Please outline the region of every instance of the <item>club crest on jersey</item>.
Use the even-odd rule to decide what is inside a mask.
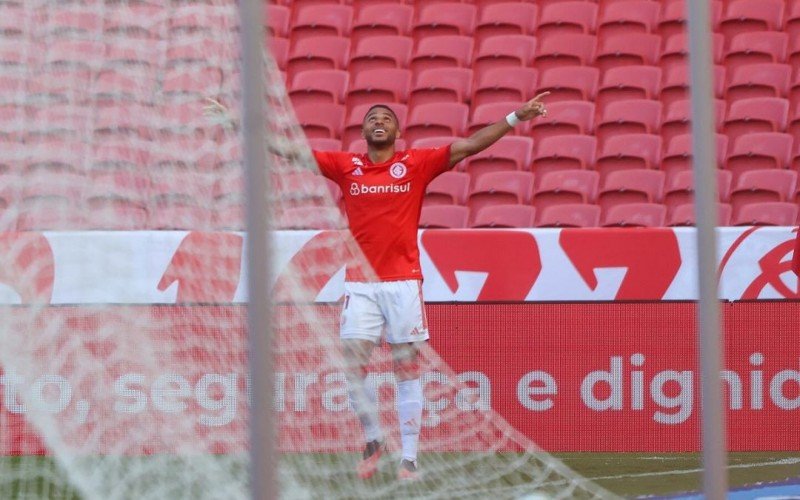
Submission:
[[[364,166],[362,161],[357,157],[352,157],[351,159],[353,164],[357,166],[358,167]]]
[[[396,163],[392,164],[389,170],[390,175],[394,178],[399,179],[403,178],[407,172],[407,168],[401,161]]]

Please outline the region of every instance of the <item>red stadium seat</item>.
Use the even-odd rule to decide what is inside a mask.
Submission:
[[[482,42],[477,50],[473,64],[473,69],[479,73],[484,73],[490,69],[531,66],[536,50],[536,37],[521,35],[505,35],[486,39]]]
[[[781,63],[785,61],[788,47],[788,34],[781,32],[746,32],[734,36],[725,54],[725,66],[732,71],[739,67],[751,64],[766,63]]]
[[[510,113],[518,109],[520,105],[519,101],[511,101],[507,102],[497,102],[485,104],[475,107],[469,122],[467,133],[471,134],[486,126],[494,123],[502,119]],[[519,130],[522,132],[527,124],[523,124],[508,133],[512,134]]]
[[[379,69],[365,70],[356,74],[346,96],[347,105],[351,108],[356,105],[363,104],[373,104],[382,102],[389,103],[398,102],[403,103],[407,102],[411,86],[412,72],[407,69],[393,68],[389,69]]]
[[[565,204],[549,206],[540,211],[538,220],[536,224],[537,227],[546,227],[583,228],[598,227],[600,222],[601,209],[598,205],[580,204]]]
[[[332,193],[326,178],[306,170],[280,175],[274,182],[275,186],[274,189],[279,195],[278,206],[283,208],[301,206],[310,206],[319,207],[329,205],[332,198]]]
[[[400,68],[408,68],[411,58],[413,46],[413,40],[408,36],[382,35],[363,39],[358,43],[350,57],[348,68],[354,76],[361,72],[366,70]]]
[[[669,144],[672,139],[677,136],[690,133],[691,109],[691,101],[687,99],[673,102],[667,109],[661,124],[661,135],[664,140],[665,144]],[[724,120],[726,104],[724,100],[715,99],[715,130],[720,131]]]
[[[150,177],[145,170],[138,170],[92,171],[88,178],[89,182],[84,193],[85,197],[101,198],[106,197],[124,200],[144,208],[147,203],[147,198],[151,188]]]
[[[786,16],[784,30],[792,40],[796,40],[800,35],[800,5],[796,2],[787,2]]]
[[[623,136],[610,137],[602,144],[595,168],[600,174],[603,180],[608,173],[618,170],[639,169],[647,169],[656,168],[660,159],[662,140],[660,136],[648,134],[628,134]]]
[[[465,171],[471,175],[473,185],[478,177],[488,172],[518,170],[528,170],[531,160],[533,145],[533,140],[528,137],[510,136],[506,135],[488,148],[468,158],[464,167]]]
[[[269,37],[267,41],[267,48],[277,65],[279,69],[285,71],[287,67],[289,55],[289,40],[284,38],[276,37]]]
[[[127,137],[118,142],[106,140],[94,142],[90,160],[88,164],[88,169],[105,170],[129,170],[144,169],[150,162],[150,153],[149,145],[140,141],[131,141]]]
[[[650,33],[654,31],[658,20],[662,3],[648,0],[628,1],[608,4],[600,11],[597,29],[599,36],[603,37],[633,33]]]
[[[50,140],[56,137],[61,139],[71,138],[79,144],[83,143],[80,138],[85,136],[91,128],[92,122],[92,110],[86,107],[76,106],[65,104],[55,104],[50,106],[37,109],[35,114],[28,118],[25,137],[26,142],[31,143],[41,140]]]
[[[180,67],[172,69],[168,69],[163,77],[162,88],[162,93],[164,97],[171,99],[182,98],[190,100],[202,99],[209,96],[218,95],[221,89],[223,76],[222,71],[217,67],[209,67],[191,68]]]
[[[661,86],[660,99],[667,110],[674,102],[689,99],[689,73],[688,66],[678,66],[664,72],[664,78]],[[714,94],[716,98],[722,98],[724,95],[726,71],[724,66],[714,66]]]
[[[515,204],[508,205],[491,205],[482,207],[475,216],[473,221],[469,226],[473,228],[530,228],[534,227],[536,209],[530,206]]]
[[[661,38],[657,35],[642,33],[632,33],[601,38],[598,43],[598,48],[594,64],[603,72],[614,67],[638,65],[657,65],[661,43]]]
[[[19,204],[17,224],[16,229],[20,231],[65,230],[76,230],[87,229],[85,221],[84,212],[76,201],[61,197],[50,196],[45,198],[23,199]]]
[[[47,49],[44,43],[32,41],[5,40],[0,48],[0,62],[6,70],[17,70],[24,72],[41,64]]]
[[[763,203],[755,203],[746,205],[741,208],[738,214],[734,214],[732,218],[732,226],[795,226],[798,213],[798,207],[795,203],[781,202],[765,202]]]
[[[314,69],[346,69],[348,65],[348,58],[350,51],[350,40],[346,37],[321,36],[300,40],[292,44],[287,60],[286,68],[290,81],[298,72]]]
[[[48,9],[47,16],[40,19],[36,19],[41,35],[56,38],[73,38],[94,39],[98,37],[103,26],[103,17],[94,6],[82,4],[60,4]]]
[[[340,37],[349,36],[352,25],[353,8],[346,5],[335,5],[319,5],[295,7],[295,16],[290,28],[290,38],[295,45],[300,40],[322,36],[335,36]]]
[[[156,148],[150,156],[149,168],[167,171],[177,169],[181,171],[190,170],[196,173],[200,172],[208,173],[213,171],[221,161],[219,154],[217,142],[211,138],[196,137],[189,134],[183,135],[167,135],[158,139],[160,148]]]
[[[489,172],[479,178],[471,190],[466,204],[470,209],[472,221],[481,208],[491,205],[510,204],[530,204],[533,188],[534,175],[530,172],[516,171]]]
[[[736,215],[745,204],[773,201],[791,201],[797,186],[797,171],[769,169],[767,170],[752,170],[744,172],[740,175],[731,193],[730,202]]]
[[[670,211],[680,205],[694,202],[694,172],[691,170],[684,170],[675,172],[667,176],[664,191],[664,203]],[[718,201],[727,203],[729,201],[732,181],[732,176],[730,172],[725,170],[715,169],[716,175],[718,194]]]
[[[469,106],[459,103],[433,103],[420,105],[410,110],[407,124],[405,128],[404,135],[407,141],[412,142],[418,138],[447,135],[454,136],[463,136],[466,130],[469,112]]]
[[[472,90],[473,70],[466,68],[439,68],[424,71],[416,76],[409,98],[409,102],[412,106],[437,102],[464,102],[468,100]]]
[[[685,203],[675,207],[669,212],[666,225],[671,227],[682,226],[696,226],[695,207],[694,203]],[[732,209],[730,205],[726,203],[717,203],[717,217],[718,215],[717,225],[722,227],[731,225]]]
[[[396,3],[379,3],[374,5],[363,5],[358,9],[352,29],[351,36],[356,44],[367,37],[382,36],[405,35],[409,34],[414,12],[413,6]]]
[[[538,14],[538,7],[533,3],[508,2],[488,5],[481,9],[475,30],[475,37],[479,44],[484,40],[493,36],[514,35],[533,35],[536,31],[536,25]]]
[[[784,4],[783,0],[736,0],[729,2],[719,22],[719,31],[726,37],[726,42],[730,43],[734,36],[740,33],[755,31],[778,31],[782,28]]]
[[[599,72],[597,68],[589,67],[576,66],[572,67],[559,67],[546,70],[540,73],[539,87],[537,93],[549,91],[550,95],[546,98],[548,103],[570,100],[580,100],[591,101],[595,99],[599,81]]]
[[[580,66],[591,65],[594,61],[597,45],[597,39],[594,35],[575,33],[566,33],[564,34],[556,34],[541,40],[535,55],[534,67],[541,72],[552,68],[566,66]]]
[[[595,136],[583,135],[560,135],[541,139],[536,146],[536,150],[533,156],[531,169],[539,176],[555,171],[593,168],[595,161],[595,155],[597,143]]]
[[[797,109],[798,106],[800,106],[800,70],[796,70],[790,85],[789,98],[793,109]],[[794,114],[794,118],[800,117],[800,113],[796,112]]]
[[[601,113],[597,126],[596,134],[601,143],[609,137],[634,133],[641,133],[650,134],[658,132],[662,113],[662,104],[658,101],[653,101],[645,99],[633,99],[610,102]]]
[[[627,66],[620,68],[613,68],[604,72],[597,96],[596,103],[601,109],[608,103],[616,101],[632,99],[653,99],[657,98],[663,72],[658,67],[648,66]]]
[[[594,134],[595,107],[594,103],[586,101],[561,101],[548,104],[548,115],[532,121],[530,125],[530,135],[537,141],[554,136],[568,134]]]
[[[612,206],[628,203],[660,203],[663,196],[665,174],[657,170],[634,169],[610,172],[602,182],[597,199],[597,204],[605,211]]]
[[[22,173],[21,196],[22,200],[37,198],[62,197],[73,202],[78,202],[87,184],[87,176],[80,170],[73,168],[64,168],[69,160],[63,159],[61,165],[54,166],[50,164],[40,163],[28,165]],[[70,167],[80,166],[74,164]]]
[[[168,128],[174,125],[174,121],[164,120],[167,108],[158,111],[152,107],[138,104],[117,104],[98,108],[94,124],[94,132],[96,137],[105,140],[115,137],[127,138],[131,135],[136,135],[141,139],[152,139],[155,134],[156,128]],[[180,119],[180,115],[176,118]]]
[[[664,227],[666,220],[666,206],[656,203],[627,203],[629,204],[616,205],[603,212],[602,227]]]
[[[674,173],[686,170],[691,170],[693,157],[692,152],[692,137],[689,133],[674,136],[667,142],[662,133],[662,138],[667,143],[667,147],[661,159],[661,170],[665,171],[669,177]],[[720,134],[715,134],[716,146],[717,167],[722,169],[727,154],[729,141],[727,136]]]
[[[348,226],[346,219],[339,209],[335,207],[325,206],[316,206],[314,207],[292,207],[286,208],[282,214],[277,218],[277,228],[285,230],[329,230],[342,229]]]
[[[132,3],[124,6],[116,6],[112,9],[105,9],[104,18],[104,33],[115,37],[159,40],[166,37],[167,10],[164,6],[151,3],[142,3],[136,4]]]
[[[53,40],[48,43],[46,51],[44,55],[44,63],[48,66],[58,66],[65,65],[75,69],[81,68],[90,70],[96,68],[101,64],[105,51],[105,46],[102,42],[90,40],[78,40],[62,39],[60,40]]]
[[[105,69],[97,72],[91,89],[93,97],[100,103],[107,101],[127,101],[148,104],[153,102],[158,84],[158,74],[150,68],[136,65],[127,65],[122,67]],[[218,92],[219,80],[216,91],[204,94],[204,96],[214,95]],[[167,89],[169,79],[165,76],[164,84]],[[187,88],[192,88],[190,84]]]
[[[412,56],[410,67],[418,75],[422,70],[444,67],[469,67],[472,60],[474,42],[470,36],[450,36],[446,35],[427,38],[420,40]]]
[[[234,171],[227,170],[220,173],[219,177],[215,180],[212,186],[212,196],[216,204],[245,204],[245,198],[246,181],[244,172],[238,170]]]
[[[787,97],[791,71],[790,65],[763,63],[764,64],[753,64],[739,67],[730,74],[726,89],[726,98],[729,102],[754,97]]]
[[[470,4],[452,2],[434,3],[428,2],[417,6],[417,18],[412,25],[412,35],[416,41],[432,36],[453,35],[469,36],[473,34],[477,17],[477,7]]]
[[[423,206],[421,211],[420,218],[419,227],[429,229],[460,229],[467,228],[470,210],[465,206],[451,205],[433,205],[431,206]]]
[[[217,207],[212,216],[212,229],[218,231],[244,231],[246,228],[246,208],[244,204],[226,204]]]
[[[345,100],[345,92],[349,85],[350,78],[349,73],[343,70],[315,70],[305,71],[296,75],[293,79],[288,90],[288,94],[294,107],[306,104],[326,103],[343,104]]]
[[[17,38],[21,38],[24,33],[28,15],[22,4],[14,4],[6,3],[0,9],[0,30],[6,39]]]
[[[731,150],[726,161],[726,169],[731,171],[734,177],[734,184],[743,171],[756,170],[772,168],[789,168],[793,141],[791,135],[780,133],[753,133],[740,136],[732,145]]]
[[[541,8],[538,24],[535,32],[541,41],[554,35],[567,34],[588,34],[596,31],[598,12],[598,7],[595,3],[583,1],[560,1],[545,6]]]
[[[221,26],[226,28],[235,27],[235,12],[222,5],[212,5],[197,3],[179,3],[174,5],[169,13],[168,22],[169,38],[181,38],[187,35],[195,35],[208,36],[218,31]]]
[[[681,1],[670,1],[666,2],[662,2],[663,7],[657,27],[657,31],[665,40],[674,35],[688,32],[687,25],[688,21],[685,2]],[[723,8],[723,1],[711,0],[712,18],[712,26],[716,26],[721,16]]]
[[[538,82],[538,72],[535,68],[521,67],[491,69],[477,75],[477,80],[475,90],[471,100],[472,107],[495,102],[507,102],[511,101],[524,102],[534,97]]]
[[[599,173],[589,170],[564,170],[555,171],[540,175],[538,185],[535,190],[532,203],[540,211],[547,207],[558,204],[573,203],[593,203],[597,195],[599,184]]]
[[[424,206],[441,205],[465,205],[469,189],[470,179],[469,174],[455,171],[446,171],[435,178],[428,184],[423,201]]]
[[[345,112],[345,107],[342,105],[326,103],[316,103],[311,105],[303,105],[295,108],[295,114],[307,137],[316,137],[341,138],[341,133],[343,128]]]
[[[761,132],[781,132],[786,130],[789,108],[789,102],[784,98],[761,98],[743,99],[732,103],[725,120],[723,130],[730,140],[734,141],[740,136],[748,133]]]
[[[286,6],[271,4],[267,4],[264,13],[266,17],[265,27],[268,33],[272,37],[277,36],[279,37],[288,38],[289,34],[289,27],[291,14],[291,10]],[[108,9],[112,11],[117,9]]]
[[[365,116],[373,103],[360,104],[350,108],[346,119],[342,136],[342,145],[348,145],[353,141],[362,138],[362,127]],[[391,108],[395,113],[399,123],[401,131],[406,124],[408,109],[406,105],[398,103],[390,103]]]
[[[790,168],[796,171],[800,171],[800,140],[798,140],[798,136],[795,136],[793,152],[792,153],[792,163]]]
[[[677,67],[684,67],[688,72],[689,62],[689,38],[688,33],[678,33],[665,40],[663,49],[659,58],[659,66],[665,71],[670,71]],[[715,64],[721,64],[723,60],[724,39],[723,35],[716,33],[712,33],[712,56]]]

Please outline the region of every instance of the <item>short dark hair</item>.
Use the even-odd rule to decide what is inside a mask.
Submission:
[[[392,108],[385,104],[375,104],[370,107],[367,111],[364,116],[364,120],[366,118],[372,110],[378,108],[382,108],[388,110],[394,118],[395,120],[398,124],[399,126],[399,120],[396,114]]]

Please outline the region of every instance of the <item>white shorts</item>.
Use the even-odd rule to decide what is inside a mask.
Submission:
[[[421,280],[406,280],[404,281],[372,282],[345,282],[345,295],[341,318],[340,336],[344,339],[362,339],[380,343],[384,331],[386,342],[393,344],[407,343],[428,340],[429,336],[422,295]]]

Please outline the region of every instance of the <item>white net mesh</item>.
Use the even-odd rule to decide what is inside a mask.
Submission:
[[[242,264],[243,178],[237,111],[239,105],[237,8],[233,2],[89,2],[0,2],[3,36],[0,40],[0,225],[0,297],[4,304],[0,324],[0,498],[240,498],[248,496],[248,382]],[[364,437],[348,405],[337,328],[338,306],[313,302],[320,297],[339,298],[334,288],[344,264],[364,267],[364,258],[347,231],[338,207],[338,192],[314,172],[304,133],[292,114],[279,69],[267,58],[268,141],[278,148],[299,147],[301,155],[291,160],[272,156],[272,225],[287,229],[328,228],[329,232],[296,231],[275,236],[279,243],[304,249],[289,261],[274,260],[280,271],[275,291],[276,392],[282,497],[291,498],[419,497],[424,498],[519,498],[528,495],[569,498],[608,496],[606,492],[578,476],[532,444],[491,410],[491,396],[471,374],[456,374],[428,347],[423,348],[423,383],[426,399],[421,445],[421,480],[407,484],[395,481],[396,460],[386,460],[376,478],[361,482],[354,472]],[[399,447],[393,406],[394,382],[386,350],[375,354],[371,379],[378,384],[380,414],[392,455]],[[203,116],[210,96],[233,111],[225,118]]]

